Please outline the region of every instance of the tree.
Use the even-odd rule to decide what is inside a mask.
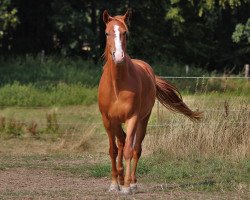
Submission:
[[[179,58],[186,63],[202,67],[206,67],[211,70],[216,69],[222,69],[227,66],[241,65],[249,54],[246,52],[239,57],[239,51],[241,47],[234,44],[231,39],[235,25],[239,22],[244,21],[249,15],[250,2],[246,0],[190,0],[186,1],[178,0],[171,0],[171,4],[167,4],[166,11],[166,20],[170,22],[172,26],[171,30],[174,37],[173,42],[180,49],[175,49],[175,53]]]
[[[10,4],[11,4],[10,0],[0,0],[0,40],[6,35],[8,34],[9,29],[14,28],[15,28],[19,21],[18,20],[17,13],[17,9],[13,8],[10,8]],[[1,42],[0,44],[1,46]]]
[[[111,15],[124,14],[128,8],[132,8],[132,16],[129,28],[128,51],[131,56],[145,60],[151,63],[167,61],[178,62],[210,69],[216,69],[223,70],[224,67],[237,66],[242,66],[250,56],[249,45],[248,41],[249,35],[249,24],[250,0],[172,0],[168,1],[162,0],[139,0],[135,1],[129,0],[121,0],[121,1],[109,0],[105,1],[99,0],[0,0],[1,4],[0,9],[0,29],[2,36],[0,51],[7,54],[20,54],[29,53],[36,54],[42,50],[45,50],[46,54],[58,54],[70,56],[80,56],[87,59],[99,60],[104,50],[105,44],[105,35],[104,33],[105,25],[102,20],[102,13],[106,8]],[[12,46],[11,50],[8,46]],[[15,30],[12,28],[16,26]]]
[[[248,19],[245,25],[244,25],[241,23],[237,24],[235,28],[235,30],[232,36],[232,38],[233,42],[238,43],[243,40],[246,40],[247,43],[250,44],[250,18],[248,18]]]

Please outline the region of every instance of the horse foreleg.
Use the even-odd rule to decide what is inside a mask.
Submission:
[[[131,179],[131,160],[133,156],[133,142],[135,135],[137,127],[138,122],[138,118],[135,116],[133,117],[127,121],[127,134],[125,142],[124,151],[123,153],[126,165],[124,185],[124,187],[122,187],[122,193],[127,194],[131,194],[132,192],[130,187]]]
[[[115,143],[115,138],[109,136],[110,146],[109,150],[109,154],[111,159],[112,169],[111,176],[112,174],[112,179],[111,184],[109,190],[110,191],[119,191],[119,186],[117,181],[118,173],[116,165],[116,160],[118,153],[118,149]]]
[[[117,135],[118,152],[118,158],[117,167],[119,183],[120,185],[124,185],[124,174],[123,157],[123,150],[125,142],[126,135],[124,131],[123,131],[121,127],[121,134]]]
[[[116,145],[115,138],[115,133],[117,130],[117,126],[111,125],[110,121],[104,116],[102,116],[105,129],[106,129],[109,139],[109,153],[111,161],[112,169],[111,176],[112,174],[112,179],[111,184],[109,190],[110,191],[119,191],[119,187],[117,179],[118,175],[118,173],[116,165],[116,160],[118,153],[118,149]]]

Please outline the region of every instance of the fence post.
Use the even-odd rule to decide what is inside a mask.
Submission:
[[[45,59],[45,50],[42,50],[40,55],[41,63],[43,63]]]
[[[189,72],[189,65],[185,65],[186,76]]]
[[[245,77],[247,81],[249,77],[249,72],[250,68],[249,70],[249,64],[245,64]]]
[[[159,106],[159,100],[157,100],[157,117],[158,125],[160,123],[160,119]]]

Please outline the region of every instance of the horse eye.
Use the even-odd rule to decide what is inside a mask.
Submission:
[[[105,32],[105,35],[108,36],[108,34],[109,33]]]

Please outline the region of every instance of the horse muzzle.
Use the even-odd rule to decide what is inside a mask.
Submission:
[[[117,64],[122,64],[125,60],[125,56],[123,51],[121,52],[113,51],[112,54],[112,58],[116,65]]]

